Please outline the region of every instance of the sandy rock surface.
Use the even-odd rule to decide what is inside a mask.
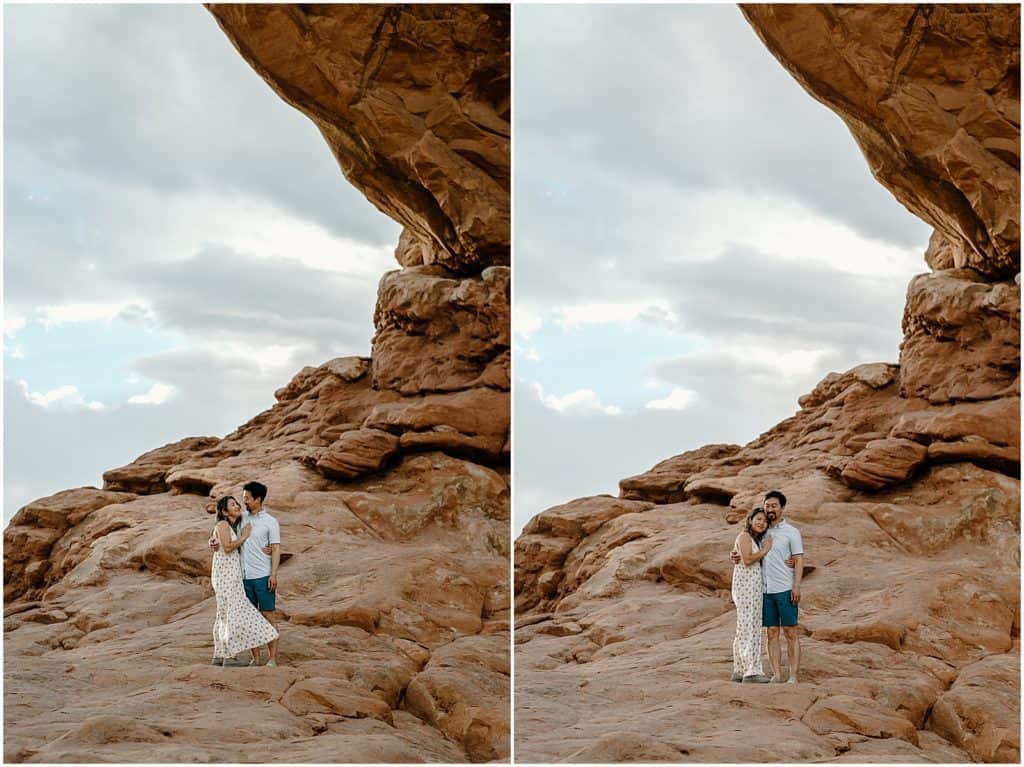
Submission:
[[[435,451],[395,455],[383,469],[348,478],[320,473],[331,450],[318,435],[325,423],[354,417],[350,407],[370,385],[368,375],[348,383],[330,370],[343,367],[341,359],[298,375],[276,406],[218,442],[227,458],[197,458],[175,443],[113,473],[118,483],[133,483],[159,460],[216,498],[255,476],[270,487],[268,506],[282,524],[284,560],[280,571],[281,665],[277,668],[209,668],[215,603],[209,581],[211,554],[205,543],[213,526],[205,495],[173,490],[143,494],[87,489],[67,491],[24,507],[5,533],[5,754],[8,761],[68,761],[99,758],[120,761],[264,761],[269,749],[291,761],[385,760],[476,761],[500,758],[508,749],[508,473]],[[383,437],[396,450],[398,436],[370,429],[356,429],[340,435]]]

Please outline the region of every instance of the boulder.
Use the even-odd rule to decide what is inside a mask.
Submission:
[[[348,479],[380,470],[398,449],[398,438],[389,433],[375,429],[360,429],[343,432],[319,459],[316,465],[317,470],[326,477],[333,478]]]

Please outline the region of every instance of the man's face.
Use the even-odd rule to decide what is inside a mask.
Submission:
[[[779,518],[781,511],[781,505],[778,499],[773,497],[765,500],[763,507],[768,517],[770,523],[774,523]]]
[[[252,513],[258,508],[258,504],[255,498],[251,495],[249,491],[243,491],[243,502],[247,510]]]

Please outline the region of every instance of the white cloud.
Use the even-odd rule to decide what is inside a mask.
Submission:
[[[25,355],[19,344],[15,346],[10,352],[10,356],[15,359],[24,359]]]
[[[139,309],[148,313],[141,299],[112,302],[92,302],[72,303],[40,306],[37,311],[38,321],[47,328],[75,322],[110,321],[122,312],[130,308]]]
[[[779,379],[798,379],[818,370],[822,362],[836,353],[835,348],[803,349],[792,349],[783,344],[771,344],[770,339],[766,338],[758,345],[743,343],[735,343],[718,339],[714,347],[702,349],[662,362],[671,364],[680,370],[714,365],[728,366],[733,362],[736,370],[747,370],[750,374],[770,375]]]
[[[399,227],[362,199],[361,194],[345,182],[329,149],[310,120],[279,98],[238,54],[210,14],[200,5],[125,6],[96,4],[73,6],[22,6],[5,13],[5,55],[20,65],[7,68],[6,103],[20,107],[5,111],[5,146],[32,146],[42,156],[90,174],[119,179],[135,189],[147,187],[186,193],[211,189],[233,196],[264,199],[340,234],[380,245],[393,245]],[[43,176],[17,191],[56,201],[67,198]],[[39,82],[48,82],[50,99],[38,99]],[[59,227],[71,235],[79,227]]]
[[[30,401],[42,407],[48,407],[53,404],[64,402],[72,402],[81,403],[82,399],[80,394],[75,386],[71,385],[62,386],[45,393],[31,392],[27,392],[27,382],[21,382],[25,388]]]
[[[261,373],[265,374],[286,369],[290,370],[294,363],[295,356],[304,346],[298,345],[273,344],[258,346],[243,342],[218,341],[211,343],[194,343],[191,348],[200,354],[204,353],[214,358],[243,360],[257,367]]]
[[[204,209],[211,204],[215,210],[206,212],[203,221],[208,230],[203,239],[218,242],[237,251],[247,253],[259,258],[288,257],[310,268],[378,279],[382,271],[396,267],[393,245],[376,247],[347,238],[333,235],[323,225],[299,218],[271,204],[257,200],[227,200],[213,198],[201,204]]]
[[[4,317],[4,335],[8,338],[14,338],[18,330],[24,328],[26,324],[26,320],[25,316],[15,315]]]
[[[157,382],[145,394],[131,396],[128,401],[129,404],[150,404],[157,405],[165,403],[175,392],[175,388],[170,385]]]
[[[555,395],[544,394],[543,389],[538,383],[533,385],[542,403],[547,407],[560,413],[573,412],[600,412],[610,415],[619,415],[623,412],[619,406],[602,404],[597,394],[592,389],[582,389],[571,392],[560,397]]]
[[[687,213],[682,219],[674,219],[676,235],[666,242],[687,242],[687,254],[700,260],[716,255],[727,245],[747,247],[781,260],[823,264],[839,272],[864,276],[880,276],[906,278],[921,266],[921,251],[916,247],[904,247],[866,236],[847,224],[830,218],[795,200],[756,194],[737,189],[690,191],[685,194]]]
[[[88,485],[102,486],[102,472],[129,463],[141,454],[162,444],[197,435],[223,436],[261,410],[246,398],[239,404],[237,391],[220,388],[204,390],[201,395],[189,398],[176,396],[160,407],[112,406],[102,409],[83,407],[42,407],[32,402],[24,387],[9,379],[4,380],[4,426],[6,442],[4,480],[4,519],[5,525],[19,508],[32,501],[68,488]],[[44,454],[48,460],[38,460]]]
[[[678,319],[669,302],[663,299],[646,300],[626,302],[590,302],[559,306],[554,309],[555,323],[565,329],[578,328],[585,325],[602,324],[620,324],[634,321],[640,318],[656,320],[674,324]]]
[[[200,244],[213,243],[261,260],[286,258],[310,268],[358,276],[376,281],[383,270],[396,267],[393,245],[376,246],[333,234],[320,224],[303,218],[271,202],[245,194],[226,196],[215,191],[191,190],[186,194],[171,194],[162,189],[135,188],[130,200],[124,200],[124,188],[118,179],[93,178],[81,181],[83,191],[93,199],[105,201],[105,210],[113,212],[113,200],[120,200],[117,210],[127,220],[107,223],[101,242],[106,250],[134,263],[141,262],[137,254],[140,244],[146,243],[144,262],[181,260],[190,256]]]
[[[534,333],[541,329],[543,325],[543,319],[539,313],[524,305],[516,305],[513,309],[513,331],[516,336],[526,340]]]
[[[27,382],[19,379],[17,383],[27,400],[38,407],[46,409],[79,409],[84,408],[95,411],[101,411],[107,408],[102,402],[94,401],[86,402],[75,385],[64,385],[43,393],[31,391]]]
[[[683,410],[692,404],[698,397],[697,392],[687,389],[679,387],[674,387],[670,393],[664,398],[657,400],[652,400],[646,403],[645,407],[649,409],[668,410]]]

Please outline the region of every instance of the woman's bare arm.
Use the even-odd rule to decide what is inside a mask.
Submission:
[[[243,529],[243,533],[234,541],[231,540],[230,527],[226,521],[222,520],[216,524],[216,531],[218,540],[224,553],[229,553],[239,548],[248,536],[248,525]]]
[[[744,565],[749,566],[760,561],[765,555],[770,548],[770,538],[766,536],[762,545],[759,551],[753,553],[753,543],[749,534],[742,532],[737,539],[737,547]]]

